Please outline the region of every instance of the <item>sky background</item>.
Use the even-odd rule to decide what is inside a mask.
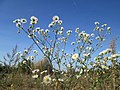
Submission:
[[[88,33],[92,33],[94,27],[94,23],[95,21],[99,21],[102,24],[107,23],[112,29],[112,34],[108,36],[108,37],[105,43],[104,42],[104,47],[109,47],[110,39],[113,37],[118,37],[117,44],[117,49],[119,52],[120,48],[119,49],[120,41],[119,37],[120,33],[120,0],[0,0],[0,59],[2,59],[2,57],[6,55],[7,52],[11,52],[12,49],[17,43],[18,47],[18,51],[22,50],[32,44],[32,42],[24,33],[18,34],[17,33],[17,29],[15,25],[12,21],[18,18],[26,18],[28,21],[31,16],[35,16],[38,17],[39,21],[38,26],[44,29],[48,28],[48,24],[52,21],[52,17],[56,15],[58,15],[63,21],[63,26],[67,29],[71,29],[75,30],[76,26],[80,28],[80,30],[84,30]],[[73,41],[72,38],[71,41]],[[43,56],[38,56],[41,57]]]

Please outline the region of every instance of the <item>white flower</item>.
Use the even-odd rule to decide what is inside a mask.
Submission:
[[[32,71],[32,73],[39,72],[39,69],[36,69]]]
[[[46,73],[47,71],[48,70],[43,70],[45,71],[40,72],[40,74]]]
[[[58,20],[58,24],[61,25],[62,24],[62,20]]]
[[[79,28],[76,28],[75,32],[78,33],[79,32]]]
[[[81,37],[85,35],[86,34],[85,31],[83,31],[79,33],[78,36]]]
[[[95,25],[99,25],[99,22],[95,22]]]
[[[94,33],[93,34],[92,32],[91,37],[94,37]]]
[[[21,27],[21,23],[19,22],[17,22],[16,25],[16,27],[19,27],[17,28]]]
[[[89,47],[90,52],[92,49],[92,47]]]
[[[111,60],[113,58],[110,56],[109,55],[108,60]]]
[[[100,29],[97,25],[97,27],[95,27],[95,30],[99,30]]]
[[[58,81],[63,82],[64,80],[59,78]]]
[[[33,32],[33,33],[38,31],[35,29],[31,31]]]
[[[72,33],[72,30],[68,30],[67,33]]]
[[[90,57],[90,53],[85,53],[82,55],[86,58],[89,58]]]
[[[56,72],[56,70],[54,69],[51,70],[54,72]]]
[[[103,50],[103,51],[98,54],[100,55],[106,55],[107,54],[107,50]]]
[[[81,75],[83,72],[83,70],[82,67],[79,74]]]
[[[105,50],[109,53],[112,52],[112,49],[107,49]]]
[[[31,16],[31,18],[29,18],[33,21],[38,20],[35,16]]]
[[[90,36],[90,35],[86,33],[84,36],[84,37],[89,38]]]
[[[65,33],[72,33],[72,30],[69,30]]]
[[[65,29],[62,27],[60,27],[60,30],[63,31]]]
[[[108,24],[104,24],[100,27],[106,27],[107,25]]]
[[[81,75],[76,75],[76,78],[79,79]]]
[[[101,65],[101,68],[104,69],[109,69],[107,66],[103,65]]]
[[[103,55],[107,54],[107,51],[105,50],[103,50]]]
[[[50,75],[48,75],[43,78],[43,83],[47,84],[51,83],[51,79]]]
[[[21,23],[27,23],[27,20],[23,18],[21,19]]]
[[[40,29],[40,27],[37,27],[36,30],[39,31]]]
[[[38,71],[39,73],[39,69],[35,69],[37,73]]]
[[[26,61],[23,61],[23,64],[26,64]]]
[[[31,59],[34,60],[36,58],[33,56],[31,56]]]
[[[29,56],[28,55],[27,60],[30,60],[32,58]]]
[[[20,19],[17,19],[13,21],[13,23],[17,23],[20,22]]]
[[[51,31],[47,29],[46,28],[45,32],[48,33]]]
[[[78,59],[79,55],[77,53],[72,55],[72,59]]]
[[[86,37],[84,37],[84,42],[87,42],[88,40],[88,38]]]
[[[38,78],[38,75],[33,75],[32,78]]]
[[[67,64],[67,67],[70,68],[72,66],[69,64]]]
[[[54,21],[52,21],[51,24],[54,25],[57,23]]]
[[[49,24],[48,26],[49,28],[53,27],[53,24]]]
[[[37,54],[38,51],[37,50],[33,50],[33,53]]]
[[[56,79],[52,79],[53,82],[57,80]]]
[[[64,49],[62,49],[62,52],[64,52]]]
[[[28,54],[28,50],[24,50],[24,53],[27,54]]]
[[[38,34],[42,34],[40,33],[44,32],[44,29],[40,29],[42,30],[38,30]]]
[[[62,35],[63,33],[63,31],[58,31],[58,35]]]
[[[107,30],[110,31],[111,29],[111,27],[107,27]]]
[[[69,56],[68,52],[67,54],[66,52],[66,56]]]
[[[100,40],[100,37],[98,36],[94,39],[99,40]]]
[[[112,58],[116,58],[120,57],[120,54],[112,54],[111,56]]]
[[[61,73],[62,74],[64,74],[63,70]]]
[[[94,60],[98,60],[98,57],[94,57]]]
[[[86,49],[86,50],[90,50],[91,52],[92,48],[92,47],[87,46]]]
[[[37,24],[38,23],[38,19],[34,16],[31,16],[30,20],[31,19],[30,25],[31,24]]]
[[[54,16],[53,19],[53,21],[57,22],[59,19],[59,17],[58,16]]]
[[[99,28],[99,30],[101,33],[104,29],[103,28]]]
[[[20,55],[21,53],[22,52],[17,52],[16,55]]]
[[[71,45],[75,45],[75,42],[72,42]]]
[[[68,37],[69,35],[70,37],[70,35],[72,32],[72,30],[69,30],[66,32]]]

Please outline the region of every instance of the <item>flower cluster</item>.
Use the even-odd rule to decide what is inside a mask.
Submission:
[[[86,79],[89,72],[94,72],[95,69],[98,75],[100,73],[108,69],[109,69],[109,64],[118,59],[120,56],[119,54],[112,54],[112,49],[106,49],[100,52],[93,60],[93,56],[92,56],[96,50],[98,50],[99,47],[101,47],[101,43],[104,41],[107,34],[107,33],[110,34],[111,28],[106,24],[102,24],[101,27],[99,22],[95,22],[95,26],[94,31],[98,33],[96,34],[93,33],[93,32],[90,34],[80,30],[80,28],[76,28],[75,31],[75,42],[72,38],[73,41],[70,42],[71,44],[69,48],[71,48],[70,53],[67,52],[70,52],[66,50],[67,43],[73,32],[74,35],[74,33],[71,29],[65,30],[65,29],[62,25],[62,21],[58,16],[54,16],[52,19],[52,22],[48,25],[49,29],[43,29],[34,25],[38,23],[38,19],[34,16],[33,16],[29,19],[31,20],[30,23],[29,29],[25,30],[22,25],[28,21],[25,19],[18,19],[14,21],[14,22],[18,28],[22,30],[27,34],[29,38],[31,38],[38,48],[49,61],[49,63],[52,67],[53,76],[52,77],[49,73],[47,76],[48,71],[46,69],[42,71],[39,70],[41,69],[31,69],[32,71],[32,78],[39,78],[40,75],[44,75],[43,79],[43,83],[47,85],[49,85],[55,82],[58,83],[68,82],[75,77],[75,78],[80,79],[83,73],[86,74],[86,78],[85,76]],[[26,48],[23,55],[22,53],[21,57],[25,59],[21,62],[25,65],[27,64],[27,61],[35,60],[36,56],[38,55],[38,51],[37,50],[33,50],[34,55],[32,56],[26,56],[30,53],[29,52]],[[95,40],[95,43],[94,42],[93,40]],[[97,44],[94,44],[96,43],[97,40]],[[98,69],[99,72],[97,72]],[[66,71],[63,70],[65,69]]]
[[[60,21],[58,16],[54,16],[53,19],[53,20],[49,25],[48,27],[52,28],[53,27],[57,24],[57,25],[61,25],[62,24],[62,20],[61,19]]]
[[[38,72],[39,74],[39,69],[34,69],[33,71],[32,69],[33,76],[32,74],[32,78],[36,78],[35,79],[39,77]]]
[[[100,55],[106,55],[107,53],[111,53],[112,51],[112,49],[105,49],[107,50],[103,50],[103,51],[98,54]]]

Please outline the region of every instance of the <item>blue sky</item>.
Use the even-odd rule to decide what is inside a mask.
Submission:
[[[0,0],[0,60],[5,54],[6,56],[6,53],[11,51],[13,47],[17,44],[18,46],[18,50],[22,50],[32,44],[31,39],[30,41],[24,33],[18,34],[17,33],[17,29],[13,23],[11,22],[15,19],[20,18],[24,18],[28,19],[32,16],[34,15],[34,16],[38,17],[39,21],[38,27],[39,26],[42,28],[47,28],[48,24],[51,22],[51,18],[56,15],[58,15],[63,21],[63,26],[67,29],[73,29],[73,30],[77,27],[78,27],[82,30],[84,30],[88,33],[91,33],[94,27],[94,22],[97,21],[98,21],[103,24],[103,23],[107,23],[112,29],[112,33],[107,40],[105,44],[106,47],[109,47],[110,38],[115,37],[120,37],[119,36],[120,34],[120,9],[120,0]],[[118,39],[117,43],[118,45],[118,50],[120,50],[119,47],[120,42],[119,38]]]

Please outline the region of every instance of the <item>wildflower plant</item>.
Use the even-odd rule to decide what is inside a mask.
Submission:
[[[99,74],[98,76],[103,74],[105,70],[109,69],[109,66],[110,62],[117,61],[120,56],[119,54],[112,54],[112,49],[107,49],[100,52],[98,56],[94,57],[94,61],[93,59],[92,61],[94,53],[101,47],[102,43],[103,42],[104,42],[107,35],[111,33],[111,28],[105,24],[100,25],[100,23],[99,22],[95,22],[95,27],[92,33],[88,34],[87,32],[83,31],[82,31],[78,28],[72,31],[73,30],[65,30],[63,26],[62,25],[62,21],[58,16],[54,16],[52,19],[52,22],[48,25],[48,29],[43,29],[39,27],[35,27],[38,22],[38,18],[34,16],[33,15],[30,19],[30,24],[28,28],[26,30],[24,27],[25,23],[27,23],[27,20],[25,19],[17,19],[13,21],[16,25],[18,29],[18,32],[24,31],[27,35],[34,43],[43,54],[49,61],[49,62],[53,68],[53,76],[47,75],[43,78],[43,83],[50,84],[51,82],[55,82],[53,84],[55,83],[56,87],[59,87],[61,84],[61,87],[66,87],[69,89],[73,88],[74,86],[79,84],[78,80],[81,78],[82,80],[82,76],[84,73],[85,77],[84,78],[88,77],[88,82],[92,83],[92,85],[94,86],[89,88],[94,88],[95,85],[97,85],[96,82],[98,82],[102,79],[98,77],[96,78],[95,79],[94,77],[95,81],[93,80],[93,76],[88,76],[88,73],[89,74],[92,72]],[[71,53],[67,53],[66,50],[66,45],[68,41],[68,40],[73,32],[75,33],[75,41],[72,41],[71,44],[73,47],[73,52]],[[45,71],[40,72],[36,69],[34,70],[32,69],[33,74],[34,74],[33,78],[39,78],[38,73],[42,74]],[[25,58],[27,57],[24,57],[28,52],[27,50],[24,50],[24,55],[21,57],[23,57],[27,60],[27,59],[34,60],[36,56],[37,55]],[[34,54],[35,54],[39,51],[33,50]],[[23,64],[26,64],[26,61],[23,61]],[[72,80],[76,78],[75,82]],[[59,83],[60,85],[57,84]],[[57,69],[56,67],[57,65]],[[92,78],[92,82],[91,81]]]

